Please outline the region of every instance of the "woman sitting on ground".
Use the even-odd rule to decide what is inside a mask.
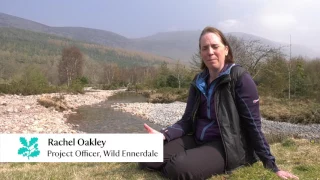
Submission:
[[[139,167],[144,168],[153,169],[161,171],[165,176],[171,179],[204,179],[218,174],[227,173],[239,167],[252,164],[259,159],[263,162],[264,167],[276,173],[279,177],[284,179],[291,178],[299,179],[291,173],[279,169],[261,130],[261,120],[259,106],[259,98],[256,86],[252,78],[242,67],[235,65],[231,48],[224,35],[218,29],[211,27],[206,27],[202,32],[199,39],[199,49],[202,61],[202,72],[195,77],[191,85],[184,115],[181,119],[173,125],[161,130],[165,141],[164,148],[164,162],[139,163]],[[144,126],[149,133],[161,133],[144,124]]]

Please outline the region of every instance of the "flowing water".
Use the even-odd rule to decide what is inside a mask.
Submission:
[[[108,100],[92,106],[83,106],[77,109],[77,114],[71,114],[68,118],[67,122],[73,124],[77,125],[76,129],[88,133],[146,133],[142,123],[147,123],[156,130],[160,130],[162,127],[158,125],[129,114],[129,113],[118,111],[120,110],[115,110],[110,106],[115,103],[125,103],[142,102],[146,102],[146,98],[141,95],[134,93],[127,92],[123,93],[119,93],[115,95],[108,98]]]

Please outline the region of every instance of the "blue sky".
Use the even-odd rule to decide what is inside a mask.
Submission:
[[[316,0],[217,0],[110,0],[0,0],[0,12],[20,17],[51,26],[67,26],[86,27],[111,31],[129,38],[143,37],[154,34],[158,32],[184,30],[200,30],[209,25],[214,26],[220,29],[224,32],[243,32],[252,34],[276,41],[289,43],[291,34],[293,44],[300,44],[318,50],[320,46],[318,39],[320,39],[320,14],[317,9],[320,9],[320,1]]]

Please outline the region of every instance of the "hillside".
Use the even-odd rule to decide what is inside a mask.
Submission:
[[[0,13],[0,27],[10,27],[38,32],[60,36],[71,39],[83,41],[88,42],[96,43],[109,46],[122,48],[126,46],[130,40],[124,37],[119,35],[112,32],[106,31],[87,28],[77,27],[52,27],[32,21],[2,13]]]
[[[14,16],[8,15],[0,12],[0,27],[10,27],[22,29],[49,34],[60,36],[71,39],[81,41],[96,43],[103,45],[114,47],[122,48],[126,48],[132,41],[122,36],[112,32],[94,29],[89,28],[75,27],[52,27],[32,21]]]
[[[35,66],[41,69],[50,83],[57,84],[58,82],[58,64],[61,59],[62,50],[66,47],[74,46],[78,47],[83,54],[85,60],[84,71],[84,75],[89,78],[91,82],[97,83],[103,80],[102,74],[104,73],[103,68],[108,64],[113,66],[128,68],[143,66],[154,66],[166,62],[173,62],[171,59],[146,53],[133,51],[111,47],[107,47],[102,45],[85,42],[76,41],[58,36],[13,28],[8,28],[0,27],[0,84],[22,76],[25,69],[31,66]]]
[[[245,40],[258,40],[262,43],[267,45],[271,47],[282,47],[282,52],[289,57],[290,53],[290,44],[288,43],[281,43],[273,41],[257,36],[252,35],[250,34],[239,32],[230,32],[232,33],[227,33],[227,34],[241,38]],[[316,57],[320,57],[320,54],[316,52],[311,49],[301,45],[296,44],[292,44],[291,47],[291,54],[293,57],[298,56],[313,58]],[[290,41],[288,36],[288,42]]]
[[[133,40],[134,46],[130,47],[133,49],[150,52],[154,54],[170,57],[175,59],[179,59],[187,63],[191,58],[193,54],[197,52],[198,48],[198,39],[201,32],[199,31],[179,31],[175,32],[158,33],[154,35],[142,38],[135,39]]]
[[[107,47],[101,45],[84,42],[76,41],[61,37],[42,33],[38,33],[20,29],[10,28],[0,28],[0,38],[1,42],[0,47],[0,52],[4,53],[6,52],[10,52],[10,56],[16,60],[16,61],[30,63],[36,61],[37,59],[41,60],[37,63],[43,63],[40,61],[46,61],[48,56],[60,56],[63,48],[70,46],[75,46],[81,49],[81,51],[91,59],[99,61],[104,61],[117,64],[120,66],[145,65],[149,65],[158,64],[164,61],[168,62],[172,61],[170,59],[161,57],[146,53],[131,51],[118,48]],[[25,57],[22,59],[16,58],[14,57],[19,55],[23,55]],[[0,58],[4,58],[2,55]]]
[[[114,47],[143,52],[150,53],[157,55],[174,59],[179,59],[184,62],[189,62],[193,54],[197,52],[198,46],[198,39],[201,31],[188,31],[166,32],[158,33],[154,35],[146,37],[134,39],[130,39],[113,32],[88,28],[78,27],[51,27],[36,22],[13,16],[2,13],[0,13],[0,27],[11,27],[30,30],[31,31],[39,32],[56,35],[80,41],[99,44],[111,47]],[[260,37],[249,34],[237,32],[233,32],[226,35],[232,35],[247,40],[249,39],[254,40],[258,40],[272,47],[278,48],[279,46],[284,47],[283,52],[289,56],[289,45],[273,41]],[[320,54],[304,46],[293,44],[292,47],[292,56],[302,56],[312,58],[320,56]]]

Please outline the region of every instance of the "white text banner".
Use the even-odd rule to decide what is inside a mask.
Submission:
[[[0,134],[0,162],[163,162],[163,134]]]

